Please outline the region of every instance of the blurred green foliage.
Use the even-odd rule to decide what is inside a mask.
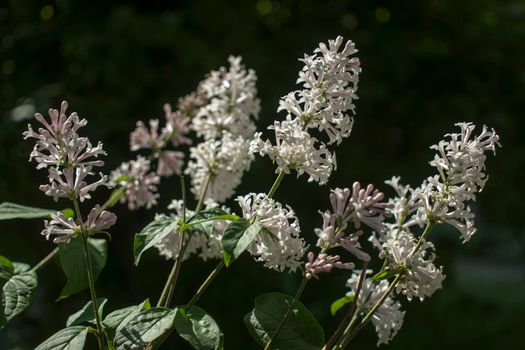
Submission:
[[[276,198],[291,205],[299,216],[305,236],[314,244],[313,228],[322,222],[316,211],[327,209],[329,188],[349,185],[356,180],[385,188],[382,181],[396,174],[415,186],[433,171],[427,164],[433,155],[428,146],[438,141],[458,121],[471,121],[497,128],[504,147],[487,162],[491,179],[476,205],[479,232],[468,245],[462,246],[455,231],[443,227],[432,234],[447,276],[443,290],[424,303],[416,301],[407,306],[405,326],[390,345],[389,349],[516,349],[525,347],[522,329],[525,319],[525,265],[522,179],[525,168],[525,153],[523,108],[525,97],[525,2],[516,0],[410,1],[263,0],[148,2],[58,0],[54,1],[10,0],[0,2],[0,200],[41,207],[62,208],[36,189],[46,178],[26,161],[32,145],[20,136],[35,111],[43,112],[66,98],[71,109],[90,121],[84,133],[95,141],[102,140],[108,153],[107,171],[133,156],[128,152],[128,135],[137,120],[162,115],[162,105],[192,91],[205,73],[224,64],[229,54],[242,54],[245,64],[258,72],[262,110],[258,125],[262,130],[275,118],[278,98],[293,89],[300,64],[297,60],[319,43],[340,34],[356,42],[363,67],[355,127],[352,136],[337,149],[339,167],[328,185],[322,187],[288,176]],[[97,282],[98,295],[109,298],[107,310],[157,297],[171,265],[152,253],[146,254],[139,267],[132,266],[132,236],[153,217],[153,212],[141,211],[132,214],[118,206],[119,223],[114,227],[108,264]],[[294,293],[299,278],[267,271],[248,257],[242,257],[210,287],[200,305],[214,316],[224,330],[227,349],[256,349],[242,323],[242,316],[252,308],[254,296],[271,291]],[[39,275],[40,285],[32,307],[0,333],[0,349],[30,349],[63,326],[68,315],[80,308],[89,297],[87,292],[55,303],[65,279],[57,266],[50,265]],[[29,222],[1,222],[0,253],[14,260],[35,264],[54,247],[38,234],[43,224],[37,220]],[[345,272],[336,272],[318,282],[311,283],[303,299],[330,335],[341,315],[330,316],[329,303],[345,294]],[[186,302],[214,264],[191,260],[183,265],[176,302]],[[268,159],[258,160],[246,176],[239,193],[265,191],[271,186],[273,168]],[[162,212],[170,199],[181,195],[174,178],[161,186],[161,205],[153,211]],[[376,340],[371,327],[355,340],[356,348],[371,348]],[[174,336],[165,348],[183,349],[188,346]]]

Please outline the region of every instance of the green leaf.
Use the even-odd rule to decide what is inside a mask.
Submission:
[[[333,316],[337,313],[337,311],[347,304],[353,302],[355,298],[355,296],[356,295],[352,294],[351,295],[340,298],[335,301],[331,304],[330,311]]]
[[[140,258],[144,251],[152,247],[161,240],[178,227],[178,221],[172,218],[162,218],[164,219],[155,220],[150,223],[140,232],[135,234],[134,241],[134,249],[135,265],[138,265]]]
[[[148,299],[138,305],[135,305],[120,309],[114,311],[107,315],[103,322],[102,322],[105,330],[108,341],[112,346],[115,334],[128,324],[130,320],[141,312],[141,311],[146,310],[151,308],[149,300]]]
[[[157,307],[142,311],[130,320],[128,324],[116,333],[114,344],[115,349],[124,349],[128,350],[137,349],[144,349],[147,343],[151,343],[160,338],[168,335],[173,330],[175,317],[177,313],[177,309],[172,309]]]
[[[121,190],[121,188],[115,188],[112,192],[110,196],[110,198],[114,196],[116,193],[120,191],[120,193],[109,203],[108,208],[115,206],[126,193],[126,191],[125,190]],[[121,178],[123,177],[122,175]],[[118,182],[118,179],[117,180]]]
[[[401,270],[388,268],[378,273],[372,277],[372,280],[375,281],[380,281],[384,279],[387,279],[395,275],[400,272],[400,271]]]
[[[30,304],[38,283],[36,273],[29,270],[29,265],[14,262],[13,267],[13,273],[5,283],[2,288],[0,318],[0,328],[4,327],[6,323],[26,309]]]
[[[0,220],[19,219],[45,218],[57,212],[56,210],[45,209],[30,207],[8,202],[4,202],[0,204]]]
[[[177,333],[191,344],[194,349],[201,350],[219,350],[223,349],[223,334],[219,327],[213,318],[209,315],[204,310],[197,306],[193,306],[189,309],[179,310],[174,322]]]
[[[67,327],[78,325],[86,322],[95,324],[96,319],[93,308],[93,303],[91,300],[85,304],[81,309],[74,314],[70,315],[66,323]],[[98,312],[102,318],[103,313],[103,309],[107,301],[107,298],[97,298]]]
[[[88,330],[88,327],[84,326],[73,326],[61,330],[56,333],[49,338],[37,347],[35,350],[79,350],[84,348],[84,346]]]
[[[60,211],[66,218],[75,218],[75,214],[74,210],[70,208],[67,208]]]
[[[71,239],[69,243],[65,243],[59,244],[59,257],[62,268],[67,277],[67,282],[60,295],[59,300],[70,296],[83,290],[89,286],[82,237],[78,236]],[[96,280],[106,263],[107,257],[107,242],[103,239],[88,238],[88,249],[90,256],[94,279]]]
[[[245,219],[239,219],[239,220],[231,222],[225,229],[221,242],[224,252],[224,261],[227,267],[246,250],[258,235],[262,228],[261,224],[256,221],[252,223]]]
[[[12,262],[7,258],[3,256],[0,255],[0,288],[7,282],[12,275],[14,271],[14,266]]]
[[[239,217],[228,213],[222,209],[218,208],[214,208],[202,211],[196,214],[191,217],[184,223],[180,229],[181,234],[191,227],[202,232],[208,235],[211,234],[208,227],[203,227],[203,224],[217,220],[229,220],[234,221],[239,219]]]
[[[322,328],[314,317],[302,303],[296,302],[293,308],[278,335],[275,337],[272,349],[289,350],[309,350],[320,349],[325,342],[325,336]],[[255,308],[245,316],[244,321],[252,337],[262,346],[266,345],[279,326],[294,298],[282,293],[269,293],[260,296],[255,299]]]

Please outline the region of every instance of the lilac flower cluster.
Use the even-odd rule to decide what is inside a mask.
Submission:
[[[298,175],[305,173],[309,175],[309,181],[315,181],[321,184],[327,183],[330,175],[336,168],[336,161],[335,154],[330,151],[325,143],[312,136],[307,130],[311,128],[326,132],[329,139],[327,144],[339,143],[345,138],[349,136],[353,126],[353,118],[346,114],[348,110],[354,115],[355,107],[353,101],[358,98],[356,94],[361,70],[359,58],[353,56],[357,51],[352,41],[347,41],[342,49],[343,40],[341,36],[329,41],[328,46],[322,42],[312,55],[306,55],[301,60],[304,64],[297,82],[302,85],[302,89],[292,92],[281,98],[278,111],[287,111],[286,121],[277,121],[267,128],[275,131],[275,146],[268,140],[263,140],[261,132],[256,133],[250,145],[250,152],[269,156],[277,165],[277,172],[289,173],[294,169]]]
[[[100,180],[89,183],[87,178],[93,174],[93,168],[103,166],[104,162],[96,158],[101,155],[106,155],[100,142],[94,148],[88,138],[79,136],[78,130],[87,124],[86,119],[80,119],[76,112],[66,115],[68,104],[64,101],[61,105],[60,111],[55,109],[49,109],[50,123],[39,113],[35,113],[35,119],[44,126],[35,131],[29,124],[27,132],[22,133],[25,139],[31,138],[37,140],[29,159],[37,161],[37,169],[46,168],[48,172],[49,184],[41,185],[40,189],[47,195],[52,197],[56,201],[60,198],[67,198],[73,201],[89,199],[90,193],[94,191],[101,185],[106,185],[107,176],[100,174]],[[86,222],[82,224],[82,218],[78,218],[80,225],[71,218],[66,218],[60,211],[52,216],[52,221],[45,221],[46,229],[41,233],[49,239],[51,235],[55,236],[54,243],[67,242],[72,236],[82,232],[89,234],[104,231],[116,222],[116,216],[97,205],[91,210]]]

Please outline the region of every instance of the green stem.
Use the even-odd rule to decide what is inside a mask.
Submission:
[[[360,276],[354,297],[354,300],[351,305],[347,313],[332,336],[323,348],[323,350],[327,350],[335,344],[339,339],[343,333],[348,322],[353,328],[352,322],[358,319],[357,305],[365,278],[368,263],[363,261],[363,264]]]
[[[196,213],[200,212],[204,203],[204,200],[208,190],[210,184],[212,179],[212,175],[210,173],[207,177],[204,189],[202,190],[196,207],[195,212]]]
[[[269,342],[268,342],[264,348],[264,350],[268,350],[272,348],[271,347],[277,335],[279,334],[285,323],[294,306],[300,298],[308,281],[304,276],[295,296],[292,302],[289,306],[287,311],[284,316],[275,332],[274,333],[271,337]]]
[[[411,259],[417,252],[423,243],[430,232],[434,225],[434,222],[430,219],[427,223],[425,228],[417,243],[407,257],[406,261],[407,260]]]
[[[224,267],[225,265],[223,260],[222,259],[201,285],[195,294],[187,304],[188,309],[196,303],[204,292]]]
[[[94,277],[93,277],[91,260],[89,252],[88,239],[87,235],[84,231],[82,217],[77,198],[73,198],[73,203],[77,217],[81,225],[81,230],[80,234],[83,242],[84,248],[84,254],[89,285],[92,303],[96,321],[97,331],[97,337],[99,349],[103,350],[103,345],[102,340],[104,335],[100,317],[98,309],[98,305],[97,300],[94,283]]]
[[[113,205],[111,204],[125,191],[126,187],[126,185],[121,185],[120,188],[113,193],[111,195],[108,199],[101,207],[101,211],[104,210],[109,207]]]
[[[59,251],[59,248],[57,247],[39,262],[31,269],[32,272],[36,272],[40,269],[46,266],[55,256]]]
[[[403,276],[402,274],[397,274],[394,280],[390,284],[388,288],[378,301],[376,303],[369,311],[353,331],[349,326],[343,334],[343,338],[339,346],[335,349],[344,349],[361,329],[367,324],[374,314],[383,303],[397,285]],[[349,334],[350,330],[352,332]]]
[[[278,175],[267,196],[270,198],[273,197],[273,196],[280,185],[282,180],[286,174],[285,172],[281,170]]]
[[[168,307],[171,302],[173,294],[178,278],[183,258],[184,255],[191,236],[189,236],[187,240],[184,239],[184,235],[180,233],[181,245],[180,250],[178,255],[173,265],[160,297],[157,306],[163,306]],[[198,203],[194,213],[199,213],[202,208],[206,194],[208,190],[211,180],[211,175],[208,175],[205,186],[200,194]],[[181,182],[183,202],[183,222],[185,222],[185,209],[186,205],[185,200],[185,195],[184,180],[181,176]]]

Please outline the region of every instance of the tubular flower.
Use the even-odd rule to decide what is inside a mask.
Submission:
[[[322,142],[317,149],[318,141],[307,132],[303,128],[299,120],[286,120],[281,122],[275,121],[273,126],[267,128],[275,131],[276,144],[274,146],[269,140],[263,141],[261,137],[262,133],[256,133],[250,144],[250,153],[258,153],[262,156],[267,155],[277,164],[277,168],[276,172],[282,171],[289,174],[291,170],[295,170],[299,176],[306,172],[310,176],[308,182],[315,181],[324,184],[327,182],[332,171],[336,169],[336,164],[335,153],[333,156]]]
[[[320,254],[317,256],[312,252],[308,252],[308,261],[305,265],[305,278],[308,279],[313,279],[311,278],[320,279],[316,274],[323,273],[330,273],[333,268],[344,269],[354,269],[354,263],[344,263],[340,261],[340,256],[336,255],[332,256],[325,254]]]
[[[95,190],[98,186],[106,184],[107,176],[100,174],[101,180],[88,184],[85,180],[86,177],[91,174],[91,167],[86,167],[81,165],[75,168],[67,168],[60,170],[54,167],[50,167],[48,170],[48,176],[50,184],[39,186],[40,190],[44,192],[47,196],[52,196],[56,202],[59,198],[70,198],[68,199],[78,198],[82,202],[86,199],[91,198],[90,193]]]
[[[119,168],[113,171],[110,176],[112,186],[119,185],[126,185],[125,195],[120,199],[121,203],[127,203],[130,210],[134,210],[144,206],[149,209],[153,205],[157,203],[158,194],[156,193],[160,178],[155,173],[150,171],[150,161],[143,157],[139,156],[135,161],[125,162],[121,164]]]
[[[228,60],[230,65],[229,69],[222,67],[217,71],[213,71],[200,83],[199,87],[208,102],[199,109],[192,121],[192,127],[198,135],[206,140],[220,138],[223,132],[228,132],[235,136],[241,135],[247,138],[251,138],[256,130],[252,118],[257,118],[260,108],[260,101],[257,96],[256,82],[257,78],[254,70],[246,70],[241,63],[241,57],[230,56]]]
[[[379,307],[372,317],[371,321],[375,328],[378,338],[377,346],[388,343],[397,333],[402,328],[405,311],[401,311],[401,305],[399,301],[395,301],[392,295],[389,295]],[[387,290],[389,285],[388,281],[383,280],[376,284],[370,278],[365,278],[363,282],[357,302],[357,309],[365,313],[373,307]],[[358,286],[361,270],[354,270],[352,276],[347,282],[347,287],[351,288],[351,294],[355,295]],[[368,270],[367,274],[372,271]]]
[[[358,238],[362,235],[362,231],[358,231],[348,236],[343,232],[347,229],[348,223],[352,223],[355,228],[359,229],[362,223],[370,227],[375,230],[384,231],[383,214],[390,205],[383,202],[384,194],[370,185],[363,189],[359,183],[355,182],[352,187],[352,191],[348,188],[331,190],[330,199],[332,211],[328,210],[320,213],[323,218],[323,227],[315,230],[319,238],[317,244],[320,248],[328,248],[337,246],[341,246],[352,253],[361,260],[366,261],[370,261],[370,256],[361,250]]]
[[[114,225],[117,219],[116,215],[108,211],[102,210],[100,206],[96,205],[89,213],[87,219],[82,226],[78,225],[73,218],[66,218],[64,214],[60,212],[51,215],[51,221],[44,220],[45,228],[42,233],[48,240],[52,234],[54,236],[53,243],[59,243],[68,242],[73,237],[78,234],[83,230],[86,234],[92,234],[103,231]]]
[[[285,208],[278,202],[261,193],[259,194],[252,193],[247,195],[238,197],[237,201],[242,210],[244,218],[248,220],[257,218],[263,228],[248,250],[259,261],[263,261],[265,267],[279,271],[283,271],[288,268],[293,272],[303,263],[300,261],[305,252],[306,247],[305,243],[299,234],[300,232],[299,222],[293,211],[290,207]]]
[[[312,56],[306,55],[301,60],[304,64],[297,82],[303,86],[302,90],[292,92],[282,98],[278,111],[285,110],[289,116],[294,116],[302,121],[306,127],[319,129],[326,132],[329,138],[329,143],[339,143],[351,133],[354,119],[345,113],[349,111],[355,115],[355,106],[353,101],[358,98],[356,94],[361,70],[359,58],[353,56],[357,51],[352,41],[347,41],[340,52],[343,41],[343,37],[339,36],[334,40],[329,40],[328,45],[321,43]]]

